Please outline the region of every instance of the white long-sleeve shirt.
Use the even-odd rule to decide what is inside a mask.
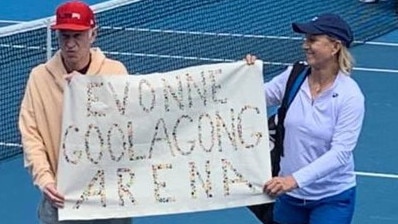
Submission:
[[[361,129],[364,116],[364,97],[356,82],[349,76],[339,72],[332,86],[327,90],[323,92],[313,100],[311,95],[307,77],[287,111],[285,122],[284,155],[281,159],[281,168],[279,176],[293,175],[298,184],[298,188],[286,194],[300,199],[315,200],[335,195],[356,185],[354,169],[353,151],[356,145]],[[268,106],[280,105],[284,94],[286,83],[292,67],[288,67],[284,72],[265,84],[265,93]]]

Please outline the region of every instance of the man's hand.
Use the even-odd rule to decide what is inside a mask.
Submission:
[[[282,194],[286,192],[288,192],[298,187],[298,185],[296,181],[293,176],[288,176],[286,177],[275,177],[273,178],[265,184],[264,188],[264,192],[273,197],[275,197]]]
[[[64,196],[59,193],[56,188],[54,183],[50,183],[52,184],[48,184],[44,187],[43,192],[46,198],[51,204],[54,207],[59,208],[63,208],[64,206]]]
[[[246,61],[247,65],[251,65],[255,64],[256,59],[257,59],[255,55],[247,54],[244,60]]]
[[[64,75],[64,79],[69,83],[74,76],[77,75],[81,75],[79,72],[75,71],[72,72],[68,74]]]

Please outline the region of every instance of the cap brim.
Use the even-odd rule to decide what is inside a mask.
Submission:
[[[91,28],[92,27],[87,26],[72,24],[57,24],[59,25],[55,25],[51,26],[51,29],[54,30],[64,30],[81,31],[85,31]]]
[[[323,34],[323,32],[315,27],[312,23],[293,23],[292,26],[294,32],[306,34]]]

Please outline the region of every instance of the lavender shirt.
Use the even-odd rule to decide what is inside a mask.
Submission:
[[[309,89],[308,78],[304,81],[298,93],[290,106],[285,119],[285,128],[284,149],[285,155],[281,160],[281,169],[279,176],[293,175],[298,184],[298,188],[286,194],[297,198],[309,200],[317,200],[338,194],[356,185],[354,169],[353,151],[356,145],[361,129],[364,116],[364,97],[359,87],[351,77],[339,72],[332,86],[313,100]],[[265,84],[265,93],[268,106],[280,105],[285,90],[285,86],[292,67],[289,68]]]

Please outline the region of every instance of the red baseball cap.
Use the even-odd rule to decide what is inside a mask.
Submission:
[[[64,30],[83,31],[87,30],[91,28],[95,27],[95,21],[94,14],[90,7],[86,4],[80,1],[69,1],[59,6],[56,11],[56,24],[51,26],[51,29],[56,30]]]

